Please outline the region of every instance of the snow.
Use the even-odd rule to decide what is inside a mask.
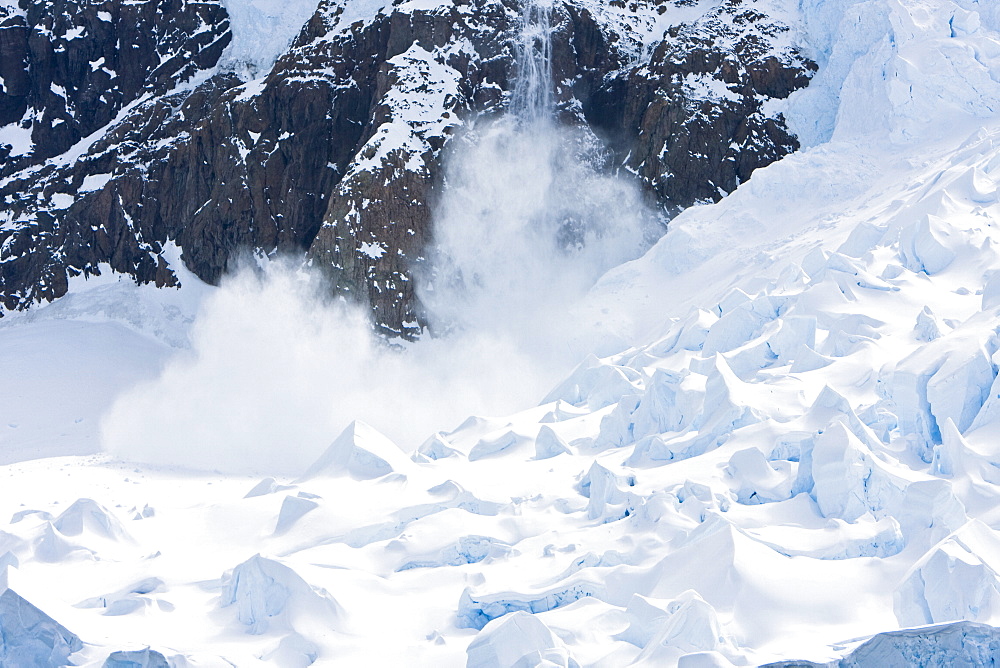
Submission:
[[[331,475],[345,472],[357,479],[368,479],[381,477],[399,468],[406,469],[409,463],[401,450],[384,436],[365,423],[355,421],[344,431],[306,472],[302,478],[306,479],[320,475]]]
[[[841,665],[849,666],[882,665],[904,665],[916,663],[926,666],[978,666],[992,664],[997,660],[996,639],[996,628],[969,622],[959,622],[879,634],[850,653]]]
[[[103,266],[100,276],[77,277],[70,280],[70,293],[65,298],[23,313],[10,313],[0,320],[0,365],[19,382],[2,384],[0,400],[5,409],[0,425],[0,460],[3,464],[36,457],[92,454],[100,451],[100,420],[118,395],[140,381],[154,379],[177,349],[189,346],[188,333],[197,304],[206,288],[192,275],[180,269],[185,290],[157,290],[151,286],[137,286]],[[165,253],[173,252],[169,243]]]
[[[99,174],[89,175],[85,177],[81,186],[78,192],[86,192],[100,190],[109,182],[112,176],[109,172],[104,174]]]
[[[577,668],[579,664],[571,659],[561,641],[536,617],[524,612],[516,612],[494,621],[483,630],[470,645],[468,651],[468,668],[481,668],[524,667],[540,665],[569,668]]]
[[[342,4],[343,9],[337,16],[337,25],[342,30],[347,29],[359,21],[368,21],[392,4],[387,0],[350,0]],[[432,5],[441,4],[434,1]]]
[[[811,49],[821,69],[808,89],[796,95],[790,106],[791,127],[806,145],[872,133],[886,134],[896,141],[920,140],[946,131],[947,126],[938,123],[943,113],[954,117],[992,118],[999,109],[1000,85],[997,81],[997,8],[972,0],[938,2],[904,11],[887,2],[872,2],[811,0],[803,3],[802,18],[808,28]]]
[[[43,457],[70,454],[89,454],[99,451],[98,422],[116,394],[136,381],[156,376],[169,349],[116,323],[90,323],[83,321],[38,321],[28,324],[5,318],[0,323],[1,359],[4,371],[19,379],[18,383],[5,383],[0,393],[5,410],[5,418],[0,426],[0,460],[6,463],[32,457]]]
[[[460,123],[456,114],[448,114],[448,99],[458,99],[460,76],[458,71],[444,63],[456,48],[439,49],[432,53],[414,42],[408,50],[390,59],[390,74],[397,83],[387,91],[380,102],[391,111],[389,119],[382,123],[358,154],[347,170],[343,183],[348,183],[359,173],[379,170],[392,156],[405,163],[405,170],[423,173],[428,169],[425,162],[430,154],[430,146],[425,139],[428,135],[439,136]],[[380,244],[367,242],[360,251],[377,260],[384,251]]]
[[[23,128],[18,124],[12,124],[0,127],[0,145],[7,145],[11,147],[10,157],[16,157],[26,155],[32,151],[34,144],[31,138],[31,128]]]
[[[108,658],[104,665],[104,668],[170,668],[166,658],[160,653],[148,648],[142,650],[124,651],[113,652]]]
[[[0,663],[11,668],[29,668],[35,666],[60,666],[69,665],[69,655],[82,649],[81,640],[43,612],[20,596],[14,588],[19,580],[16,573],[13,578],[10,567],[4,566],[0,572],[0,628],[4,629],[0,637]]]
[[[220,601],[222,607],[235,606],[237,623],[245,627],[245,633],[256,635],[263,634],[276,625],[291,626],[296,616],[306,616],[310,624],[335,625],[339,612],[336,602],[323,591],[313,589],[292,570],[278,562],[256,555],[233,569],[232,573],[223,578],[223,590]]]
[[[362,242],[359,248],[359,252],[371,258],[376,260],[383,256],[386,252],[385,248],[381,244],[377,243]]]
[[[379,665],[749,665],[784,659],[845,660],[847,665],[980,665],[994,655],[1000,616],[999,280],[1000,92],[1000,9],[971,2],[804,2],[798,26],[822,66],[812,85],[781,104],[807,148],[760,171],[720,203],[686,210],[644,256],[606,272],[590,293],[520,291],[516,345],[505,339],[505,317],[484,318],[477,338],[439,339],[388,352],[361,335],[351,312],[320,304],[294,271],[261,270],[211,289],[182,274],[183,289],[158,292],[119,281],[110,273],[74,284],[66,299],[0,320],[0,364],[13,379],[0,390],[0,513],[0,562],[7,572],[0,607],[16,604],[31,662],[47,651],[77,665]],[[415,94],[420,77],[453,81],[439,56],[414,47],[391,64],[408,77],[395,115],[370,148],[420,150],[425,119],[438,117],[443,100]],[[480,280],[529,275],[535,255],[497,254],[503,265]],[[572,339],[552,323],[599,323],[604,337]],[[470,236],[452,248],[483,255]],[[529,338],[531,327],[560,336]]]
[[[75,198],[73,195],[61,193],[58,193],[51,195],[50,200],[53,209],[59,210],[68,208],[75,202]]]
[[[265,73],[288,48],[305,23],[317,9],[317,0],[223,0],[229,16],[233,38],[223,57],[222,65],[245,69],[254,77]]]

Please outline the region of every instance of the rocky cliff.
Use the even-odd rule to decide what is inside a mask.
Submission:
[[[509,102],[515,68],[512,44],[520,25],[517,0],[442,0],[436,3],[322,0],[283,53],[258,71],[233,54],[235,0],[47,0],[2,0],[0,8],[0,294],[4,309],[19,309],[66,294],[69,276],[115,271],[161,286],[176,285],[175,264],[181,261],[202,280],[216,283],[241,253],[293,254],[328,272],[334,291],[371,306],[374,323],[387,335],[416,336],[424,322],[411,273],[432,240],[433,206],[442,185],[442,162],[449,140],[475,119],[502,113]],[[608,168],[633,177],[668,213],[727,193],[761,167],[798,148],[770,101],[805,86],[815,68],[796,44],[796,32],[769,3],[734,0],[662,0],[655,2],[568,0],[554,4],[552,70],[560,122],[590,126],[612,155]]]

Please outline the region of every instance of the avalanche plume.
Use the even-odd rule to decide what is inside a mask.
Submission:
[[[601,143],[588,128],[558,126],[552,92],[552,2],[528,2],[516,44],[518,75],[508,115],[469,123],[451,151],[427,264],[417,269],[418,289],[434,331],[415,344],[397,343],[393,349],[371,335],[366,317],[356,306],[324,303],[319,279],[292,263],[272,262],[244,268],[206,299],[192,330],[192,353],[175,358],[159,378],[122,397],[104,419],[104,447],[129,460],[199,469],[293,475],[305,469],[337,434],[360,418],[412,450],[433,430],[452,427],[470,414],[505,414],[536,402],[588,352],[618,350],[623,345],[617,333],[584,309],[585,295],[604,271],[639,256],[663,232],[661,217],[649,207],[634,183],[607,173]]]

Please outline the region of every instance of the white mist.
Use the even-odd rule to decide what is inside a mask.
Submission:
[[[590,286],[608,269],[639,255],[661,230],[656,214],[645,207],[635,186],[600,172],[600,144],[585,130],[559,127],[555,122],[551,68],[552,0],[527,3],[518,45],[517,77],[509,115],[492,123],[476,123],[452,144],[446,166],[446,188],[435,217],[435,236],[429,265],[418,272],[419,293],[438,336],[392,347],[374,338],[360,308],[324,303],[315,279],[280,262],[232,276],[205,302],[194,326],[191,352],[174,360],[159,379],[118,400],[103,424],[105,448],[123,459],[190,468],[299,475],[352,420],[365,421],[409,450],[436,431],[453,429],[468,415],[503,415],[534,405],[589,352],[622,345],[579,307]]]

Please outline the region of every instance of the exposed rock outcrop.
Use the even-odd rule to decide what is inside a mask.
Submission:
[[[22,9],[0,8],[0,300],[6,309],[19,309],[66,294],[69,276],[113,270],[159,286],[176,285],[171,244],[179,246],[183,263],[204,281],[217,282],[241,252],[298,254],[329,272],[335,290],[371,307],[375,324],[387,335],[415,337],[423,324],[412,273],[432,238],[432,211],[442,184],[442,162],[449,139],[473,118],[500,113],[509,100],[514,67],[511,43],[517,33],[520,7],[515,0],[442,1],[438,6],[398,3],[362,12],[351,0],[323,0],[288,49],[262,78],[245,82],[225,64],[224,50],[233,38],[222,2],[108,0],[101,4],[71,0],[22,2]],[[588,124],[609,144],[612,167],[633,172],[654,199],[673,211],[731,191],[753,171],[797,148],[779,116],[767,115],[764,103],[806,85],[814,66],[796,51],[786,26],[737,0],[713,3],[695,20],[663,21],[690,1],[616,3],[568,0],[554,7],[553,74],[559,117],[566,123]]]

